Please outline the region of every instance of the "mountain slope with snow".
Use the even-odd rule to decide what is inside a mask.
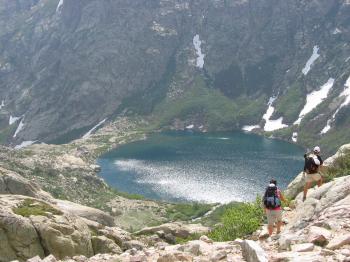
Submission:
[[[346,0],[282,1],[276,3],[266,0],[228,1],[190,0],[142,0],[138,1],[58,0],[22,0],[14,1],[0,0],[0,102],[0,132],[3,136],[3,143],[18,145],[25,141],[66,141],[81,137],[105,119],[112,121],[116,116],[127,115],[158,116],[156,109],[161,105],[163,115],[157,124],[162,128],[184,128],[193,123],[205,130],[221,130],[244,129],[265,132],[272,132],[291,141],[293,132],[298,132],[298,143],[312,143],[308,140],[324,139],[325,143],[339,137],[344,127],[349,127],[348,105],[340,106],[343,102],[340,96],[350,72],[349,20],[350,6]],[[334,79],[332,87],[317,103],[307,101],[309,95],[314,94],[330,79]],[[277,97],[272,105],[268,105],[268,97]],[[303,112],[303,107],[310,104],[316,105]],[[262,116],[273,108],[270,118]],[[22,116],[22,121],[15,121],[14,116]],[[311,130],[312,134],[307,137],[302,134]],[[326,125],[331,129],[321,132]],[[340,107],[340,113],[334,113]]]

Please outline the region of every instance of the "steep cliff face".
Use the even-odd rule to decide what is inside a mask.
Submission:
[[[279,136],[291,138],[292,133],[313,128],[315,137],[320,135],[328,120],[331,128],[324,136],[329,137],[339,127],[350,126],[345,105],[333,118],[334,114],[346,97],[337,98],[342,93],[350,71],[350,48],[349,44],[350,5],[347,0],[284,1],[238,0],[231,1],[185,0],[142,0],[138,1],[56,0],[9,1],[1,0],[0,5],[0,100],[4,101],[1,111],[2,134],[6,141],[16,144],[24,140],[50,141],[63,135],[71,137],[83,134],[102,120],[111,120],[118,114],[152,114],[162,120],[160,126],[171,124],[177,117],[185,121],[195,115],[210,129],[229,129],[240,128],[244,125],[259,125],[262,130],[272,131],[263,123],[283,117],[281,124],[291,126],[298,118],[306,102],[306,96],[333,78],[333,83],[320,106],[308,115],[317,112],[319,117],[314,121],[301,120],[301,124],[284,130]],[[190,106],[178,108],[180,102],[189,97],[195,97]],[[273,110],[263,119],[270,97]],[[162,103],[179,112],[166,114]],[[206,102],[196,100],[199,95],[209,98]],[[226,104],[213,109],[207,104]],[[229,116],[225,116],[226,111],[233,111]],[[10,115],[13,124],[9,127]],[[192,93],[188,90],[200,90]]]

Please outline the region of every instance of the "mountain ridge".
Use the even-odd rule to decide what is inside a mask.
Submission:
[[[348,1],[292,1],[271,3],[267,1],[185,1],[143,1],[130,3],[126,1],[76,1],[34,0],[32,1],[0,2],[0,21],[3,26],[0,35],[1,86],[0,95],[4,102],[0,123],[3,143],[17,145],[24,141],[54,141],[58,138],[67,137],[66,141],[79,138],[104,119],[111,121],[118,115],[140,115],[147,118],[164,119],[163,123],[156,123],[156,127],[165,128],[178,118],[187,123],[198,116],[205,127],[210,130],[227,130],[240,129],[245,125],[260,125],[264,134],[263,113],[267,110],[269,98],[276,97],[271,121],[283,117],[281,122],[290,127],[273,131],[273,135],[291,141],[293,133],[299,133],[298,143],[310,145],[315,140],[321,140],[321,145],[333,145],[332,152],[349,138],[342,130],[349,127],[348,107],[344,107],[331,123],[331,130],[326,135],[319,135],[341,103],[339,96],[349,75],[349,44]],[[307,94],[319,89],[331,77],[335,79],[334,86],[325,100],[306,117],[318,113],[319,119],[303,121],[300,126],[293,125],[305,102]],[[176,109],[190,91],[198,87],[207,97],[207,101],[188,101],[193,105],[180,108],[178,114],[159,115],[159,105],[173,101]],[[310,70],[302,72],[313,51],[317,45],[319,57],[310,66]],[[20,121],[8,126],[9,117],[21,117],[22,125],[18,128]],[[211,108],[218,97],[227,104],[219,108]],[[204,57],[198,65],[198,53]],[[193,39],[198,35],[197,48]]]

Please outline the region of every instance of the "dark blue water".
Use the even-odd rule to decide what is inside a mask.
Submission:
[[[281,141],[269,139],[254,135],[239,132],[207,134],[202,134],[183,132],[170,132],[152,135],[146,140],[136,142],[121,146],[116,149],[102,156],[97,162],[102,168],[100,175],[110,185],[124,192],[141,194],[151,199],[177,201],[202,201],[211,203],[237,201],[252,201],[258,194],[262,195],[266,186],[271,178],[276,178],[280,188],[284,189],[303,167],[303,149],[291,144]]]

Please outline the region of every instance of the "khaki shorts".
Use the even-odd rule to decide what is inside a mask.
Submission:
[[[319,181],[322,177],[319,173],[311,174],[309,174],[305,173],[305,183],[314,182],[315,180],[315,182]]]
[[[266,210],[267,221],[269,226],[273,226],[274,224],[274,223],[278,222],[282,222],[282,210]]]

